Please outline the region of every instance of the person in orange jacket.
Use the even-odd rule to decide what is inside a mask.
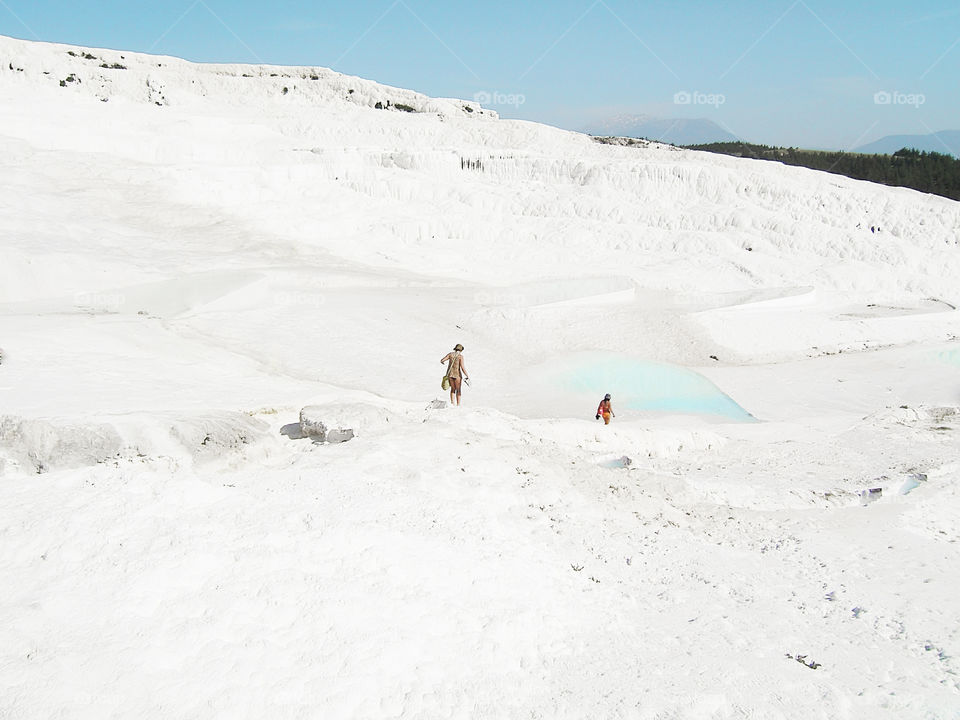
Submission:
[[[598,419],[602,416],[606,425],[609,425],[611,417],[615,417],[615,413],[613,413],[611,401],[611,396],[608,392],[600,403],[597,410],[596,419]]]

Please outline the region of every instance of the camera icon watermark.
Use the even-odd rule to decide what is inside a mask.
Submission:
[[[677,105],[703,105],[712,106],[718,108],[726,102],[725,95],[718,93],[706,93],[698,91],[678,91],[673,96],[673,102]]]
[[[906,105],[918,108],[926,102],[925,95],[920,93],[905,93],[897,91],[879,91],[873,94],[873,100],[875,105]]]
[[[517,93],[506,93],[498,91],[480,91],[473,94],[473,100],[477,103],[483,106],[507,106],[518,107],[526,103],[526,99],[525,95]]]

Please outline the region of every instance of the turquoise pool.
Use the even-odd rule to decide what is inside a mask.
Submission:
[[[948,364],[960,367],[960,349],[952,349],[952,350],[940,352],[937,354],[938,359]]]
[[[567,359],[560,368],[555,369],[554,381],[563,391],[596,398],[597,403],[607,391],[612,395],[614,411],[623,410],[650,411],[717,416],[740,422],[756,422],[755,418],[704,376],[686,368],[603,353],[590,353]]]

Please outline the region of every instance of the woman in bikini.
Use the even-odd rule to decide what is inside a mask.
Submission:
[[[441,363],[448,363],[447,375],[450,385],[450,399],[451,405],[455,404],[460,405],[462,379],[469,380],[469,376],[465,367],[462,355],[463,346],[458,343],[452,352],[448,354],[441,359]]]
[[[597,410],[596,419],[600,419],[601,415],[603,417],[605,425],[609,425],[611,417],[616,417],[612,410],[611,396],[608,392],[600,403]]]

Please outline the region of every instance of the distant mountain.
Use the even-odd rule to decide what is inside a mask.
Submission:
[[[643,138],[676,145],[685,145],[737,141],[737,138],[709,119],[659,118],[647,115],[621,115],[591,124],[581,131],[592,135]]]
[[[891,154],[903,148],[911,148],[923,151],[931,151],[951,155],[960,158],[960,130],[946,130],[926,135],[890,135],[868,144],[855,148],[853,152],[862,153]]]

